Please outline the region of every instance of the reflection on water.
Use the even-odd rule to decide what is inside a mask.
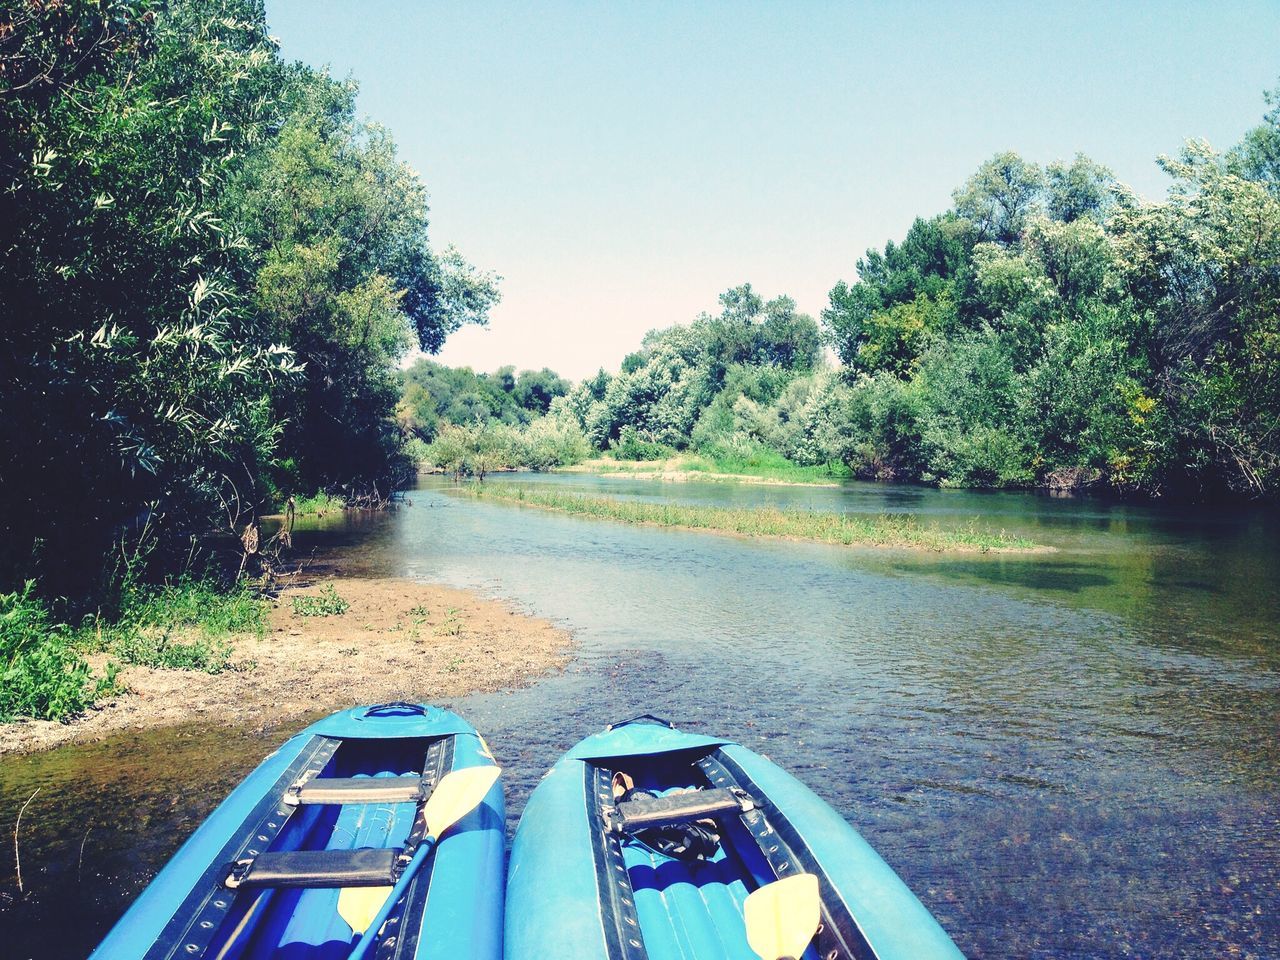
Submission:
[[[1280,567],[1275,516],[1247,511],[1178,511],[1154,507],[853,484],[831,489],[657,482],[572,476],[528,478],[625,496],[850,511],[907,510],[935,523],[999,527],[1060,548],[1052,554],[991,556],[864,550],[632,527],[455,497],[446,484],[430,479],[396,513],[329,519],[298,533],[303,548],[338,552],[359,570],[440,580],[510,598],[575,630],[582,654],[575,667],[528,690],[466,699],[453,705],[486,732],[507,772],[513,816],[544,769],[575,739],[621,716],[656,711],[692,728],[731,734],[796,772],[853,822],[912,886],[971,957],[1273,957],[1280,953],[1280,745]],[[16,955],[81,957],[146,879],[228,788],[284,735],[188,728],[0,762],[0,823],[7,823],[35,786],[45,785],[23,824],[24,875],[32,897],[0,911],[0,936],[30,945]],[[71,941],[49,941],[55,913],[83,917]]]

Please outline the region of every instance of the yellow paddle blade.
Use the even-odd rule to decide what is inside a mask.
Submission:
[[[442,778],[431,794],[424,808],[428,836],[438,839],[446,830],[469,813],[479,805],[498,778],[501,770],[496,766],[486,765],[455,770]]]
[[[764,960],[779,960],[801,957],[820,924],[820,904],[818,879],[814,874],[803,873],[772,882],[752,892],[745,901],[744,912],[748,943]]]
[[[364,933],[373,921],[386,899],[394,888],[390,886],[379,886],[375,887],[354,887],[342,888],[338,898],[337,909],[339,914],[357,935]]]

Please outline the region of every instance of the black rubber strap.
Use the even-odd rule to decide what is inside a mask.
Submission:
[[[281,798],[288,786],[304,776],[316,776],[329,762],[342,741],[317,735],[303,746],[296,757],[248,814],[240,827],[201,876],[145,955],[145,960],[158,960],[179,957],[184,959],[202,956],[220,927],[235,899],[235,895],[223,887],[228,862],[257,855],[273,842],[285,825],[294,809],[281,803]]]
[[[263,853],[256,857],[240,861],[233,865],[225,885],[232,889],[291,888],[334,888],[368,886],[392,886],[396,881],[396,865],[401,848],[359,848],[350,850],[305,850]]]
[[[678,824],[717,816],[729,812],[739,814],[750,804],[745,795],[726,788],[716,788],[690,791],[653,797],[638,797],[617,803],[611,818],[611,825],[617,832],[629,832]]]
[[[401,900],[382,927],[382,934],[375,949],[375,960],[416,960],[419,941],[423,934],[422,926],[434,875],[435,856],[430,856],[414,876]],[[456,755],[456,737],[450,736],[432,742],[428,749],[422,777],[428,796],[445,773],[453,769]],[[420,806],[401,858],[400,869],[407,865],[406,855],[410,858],[426,833],[426,823]]]

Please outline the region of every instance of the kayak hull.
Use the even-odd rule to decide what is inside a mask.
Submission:
[[[863,838],[828,805],[802,783],[760,755],[731,742],[681,732],[655,723],[629,722],[584,740],[557,763],[530,797],[516,833],[509,864],[505,943],[506,960],[529,960],[552,956],[574,960],[752,960],[741,911],[747,895],[759,886],[791,873],[806,872],[819,876],[824,926],[804,956],[892,960],[956,960],[961,954],[929,912]],[[684,860],[660,852],[639,837],[610,829],[617,815],[609,785],[613,772],[622,770],[653,795],[687,796],[690,788],[746,795],[750,809],[716,816],[722,841],[709,860]]]
[[[483,740],[469,724],[447,710],[416,704],[391,704],[343,711],[319,721],[286,742],[242,781],[180,848],[91,955],[91,960],[160,960],[201,957],[250,960],[282,955],[298,959],[347,957],[357,936],[337,911],[339,886],[228,889],[228,865],[279,851],[401,849],[411,841],[419,803],[394,797],[355,803],[293,805],[284,799],[294,785],[314,775],[313,786],[344,780],[397,777],[396,785],[420,779],[429,787],[448,771],[494,763]],[[373,954],[381,960],[440,960],[462,956],[493,960],[500,958],[503,905],[504,799],[500,781],[475,809],[445,833],[390,918]]]

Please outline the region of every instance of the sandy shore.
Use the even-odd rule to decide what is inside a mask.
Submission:
[[[26,721],[0,726],[0,754],[41,750],[72,742],[94,740],[111,733],[200,720],[239,726],[265,724],[318,711],[397,699],[432,701],[520,686],[568,662],[570,635],[546,621],[528,616],[505,604],[466,591],[396,579],[341,578],[324,580],[282,592],[269,614],[265,635],[233,637],[233,668],[218,674],[130,667],[120,674],[127,693],[106,701],[73,722]],[[342,615],[303,617],[294,612],[292,597],[317,594],[329,584],[351,605]]]

